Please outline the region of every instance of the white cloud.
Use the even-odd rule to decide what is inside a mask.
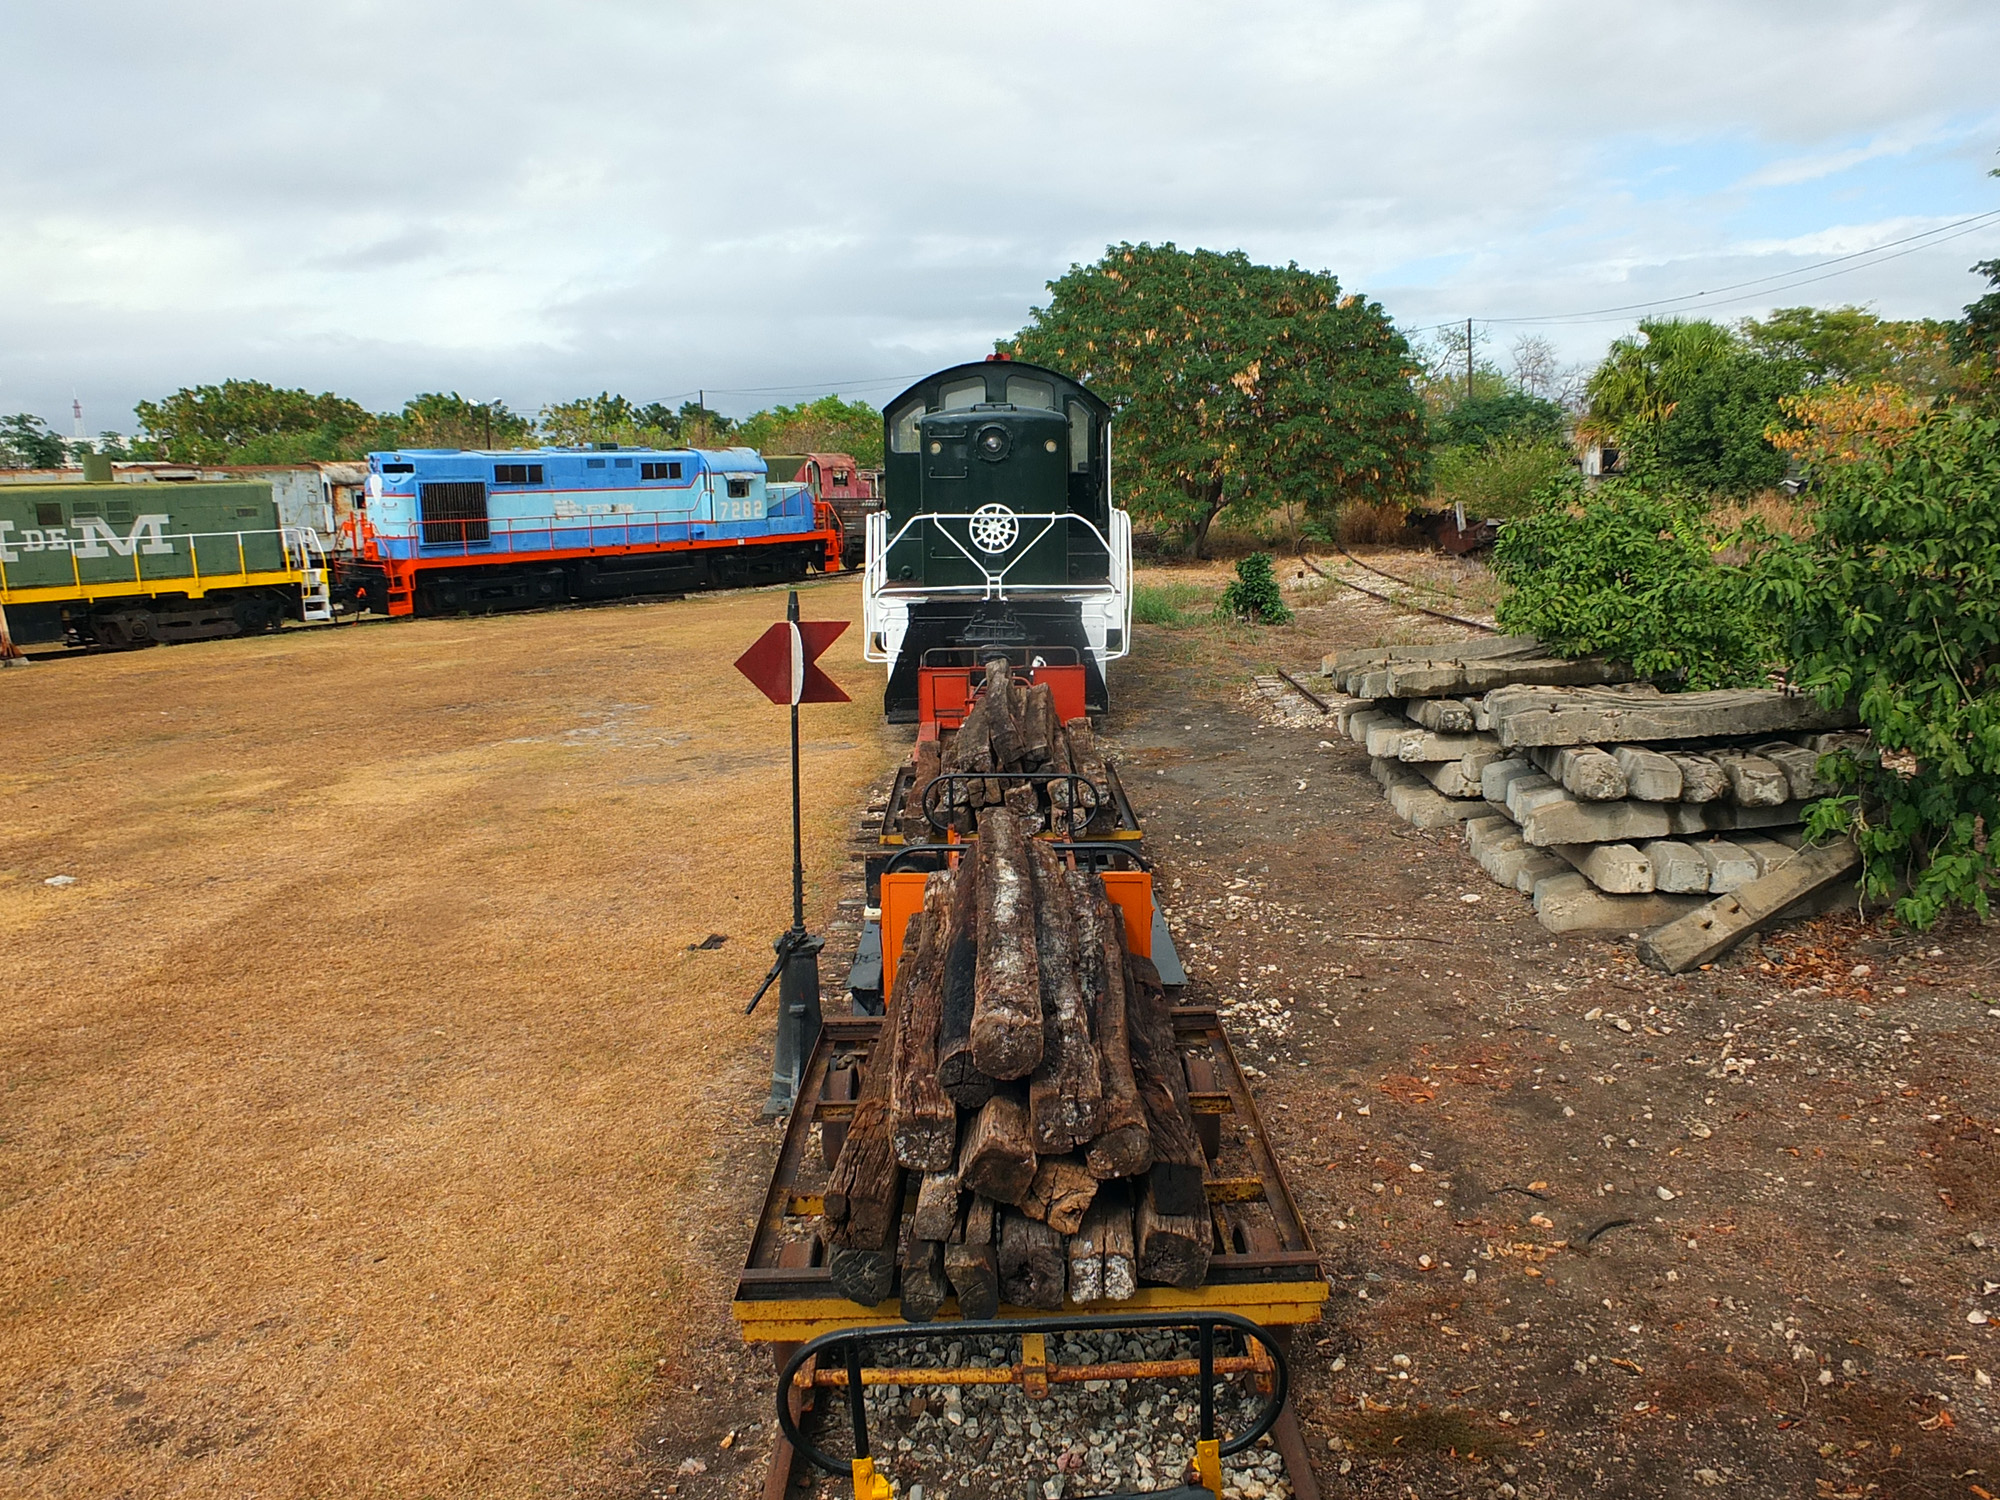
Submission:
[[[1586,3],[1582,0],[1415,0],[1334,5],[1026,4],[975,12],[931,7],[618,3],[210,3],[87,3],[11,9],[0,31],[14,68],[0,114],[11,148],[0,168],[0,408],[62,412],[75,385],[98,424],[119,421],[132,399],[234,374],[337,389],[386,407],[418,389],[451,387],[532,407],[589,387],[660,399],[689,391],[772,387],[898,377],[971,353],[1019,326],[1047,280],[1118,239],[1171,239],[1330,268],[1410,322],[1583,308],[1663,297],[1846,252],[1865,231],[1950,219],[2000,201],[1978,175],[1995,140],[1988,63],[2000,50],[2000,14],[1988,3]],[[1962,268],[2000,237],[1903,259],[1825,290],[1893,310],[1950,313],[1975,291]],[[1560,330],[1574,358],[1616,329]]]

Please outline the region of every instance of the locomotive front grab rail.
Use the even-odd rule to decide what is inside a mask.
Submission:
[[[1013,513],[1016,522],[1046,522],[1030,542],[1010,548],[1016,555],[997,573],[973,556],[943,523],[954,521],[972,524],[970,512],[923,512],[909,518],[890,537],[887,510],[872,512],[866,518],[866,547],[863,577],[863,636],[864,660],[889,661],[891,653],[878,647],[878,639],[890,632],[888,616],[901,611],[910,602],[953,597],[1004,600],[1011,596],[1046,594],[1107,597],[1117,603],[1124,647],[1107,653],[1108,657],[1124,656],[1130,645],[1132,620],[1131,561],[1131,523],[1129,513],[1114,507],[1110,513],[1110,538],[1087,517],[1071,512]],[[1008,584],[1007,573],[1061,521],[1080,521],[1107,551],[1110,571],[1102,584],[1065,581],[1052,583]],[[895,586],[888,577],[888,553],[920,522],[931,522],[982,572],[981,583]]]

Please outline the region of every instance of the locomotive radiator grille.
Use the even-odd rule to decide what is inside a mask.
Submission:
[[[490,538],[486,485],[479,481],[440,481],[423,483],[420,492],[422,543],[427,546],[487,542]]]

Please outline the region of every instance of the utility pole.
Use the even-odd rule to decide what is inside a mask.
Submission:
[[[1469,401],[1473,395],[1473,323],[1469,317],[1466,321],[1466,343],[1465,348],[1466,370],[1466,396]]]

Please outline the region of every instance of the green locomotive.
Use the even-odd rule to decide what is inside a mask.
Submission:
[[[1104,667],[1130,649],[1130,519],[1112,503],[1109,406],[1085,387],[1057,371],[996,357],[940,371],[907,389],[885,412],[884,508],[868,517],[864,585],[865,654],[889,667],[884,709],[891,722],[932,722],[937,716],[926,672],[962,673],[976,662],[1002,652],[1024,670],[1075,674],[1084,711],[1101,712],[1109,705]]]
[[[239,482],[0,484],[0,599],[17,642],[65,641],[82,646],[127,646],[250,633],[278,628],[286,618],[328,619],[324,557],[312,532],[281,525],[269,483]]]

